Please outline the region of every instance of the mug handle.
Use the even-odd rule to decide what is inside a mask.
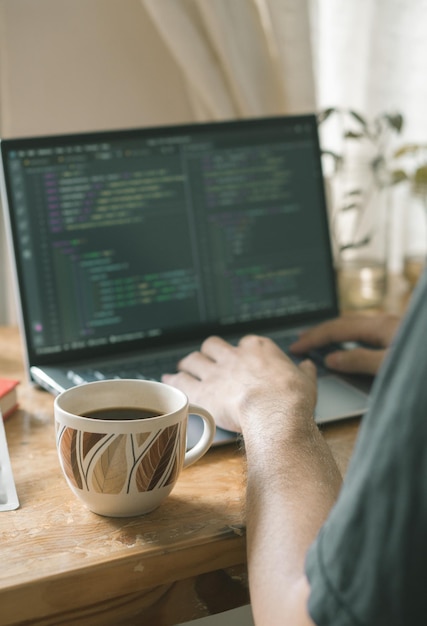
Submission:
[[[190,449],[186,451],[184,459],[183,468],[185,468],[199,460],[209,449],[213,441],[216,430],[216,425],[214,419],[210,413],[203,408],[197,405],[189,404],[188,410],[188,414],[195,414],[202,418],[204,425],[202,434],[198,442]]]

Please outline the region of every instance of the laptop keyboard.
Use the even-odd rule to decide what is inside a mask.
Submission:
[[[123,361],[116,361],[93,367],[75,367],[67,372],[68,378],[74,385],[106,379],[119,379],[126,378],[148,380],[160,380],[162,373],[175,373],[177,362],[189,352],[189,348],[171,352],[152,357],[148,360],[146,356],[142,356],[134,358],[127,358]],[[313,351],[306,356],[314,361],[317,367],[318,377],[328,374],[328,370],[323,364],[324,357],[330,352],[340,348],[337,344],[332,344]],[[298,357],[289,353],[289,346],[296,340],[297,336],[287,335],[285,336],[274,336],[274,340],[279,346],[291,359],[296,365],[307,357]]]
[[[328,353],[340,349],[339,344],[332,344],[313,350],[308,354],[301,357],[291,354],[288,347],[297,340],[298,336],[296,335],[287,335],[283,337],[273,337],[275,341],[279,346],[295,364],[298,364],[307,358],[310,358],[316,365],[318,377],[330,374],[329,370],[324,365],[324,359]]]
[[[187,354],[189,350],[186,350],[153,357],[148,360],[146,357],[137,357],[133,359],[127,358],[123,361],[115,361],[109,364],[105,364],[95,367],[77,367],[68,371],[67,376],[72,383],[76,384],[114,378],[119,379],[126,378],[148,380],[159,380],[162,374],[176,371],[177,362]]]

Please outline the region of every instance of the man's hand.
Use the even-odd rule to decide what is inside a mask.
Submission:
[[[358,373],[376,375],[384,359],[388,348],[391,344],[401,319],[396,316],[385,314],[379,314],[374,316],[358,315],[346,315],[321,324],[302,334],[298,341],[293,344],[290,349],[295,354],[304,354],[316,348],[335,342],[359,342],[373,347],[360,347],[332,352],[325,359],[325,365],[334,370],[344,373]]]
[[[166,383],[178,387],[188,395],[192,402],[202,405],[214,415],[219,426],[239,433],[247,428],[265,430],[263,423],[268,419],[269,431],[276,427],[282,430],[285,426],[283,415],[288,416],[286,428],[300,427],[302,421],[312,418],[316,401],[316,374],[314,364],[307,360],[296,367],[277,345],[270,339],[249,334],[241,340],[237,346],[233,346],[219,337],[210,337],[203,343],[199,352],[193,352],[179,362],[177,375],[165,374],[161,380]],[[280,414],[280,424],[274,425],[274,414]]]

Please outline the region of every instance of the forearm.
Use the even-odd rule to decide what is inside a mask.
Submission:
[[[257,626],[274,626],[278,624],[311,624],[306,609],[309,588],[304,573],[304,563],[307,550],[319,531],[337,497],[341,484],[341,476],[327,445],[314,422],[303,437],[291,437],[280,443],[273,440],[270,446],[263,444],[259,445],[260,439],[251,434],[245,439],[248,469],[247,474],[247,521],[248,563],[252,606]]]
[[[245,443],[248,469],[247,502],[248,555],[251,599],[257,626],[299,626],[311,624],[307,611],[308,584],[304,575],[304,562],[307,550],[325,519],[340,489],[341,477],[331,454],[312,417],[316,403],[316,368],[310,360],[302,361],[297,368],[271,339],[248,334],[234,347],[218,337],[207,338],[200,351],[189,355],[178,364],[179,374],[163,377],[163,381],[181,388],[196,403],[202,404],[216,416],[217,423],[228,429],[242,431]]]

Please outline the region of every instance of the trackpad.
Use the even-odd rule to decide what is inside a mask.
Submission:
[[[345,381],[333,375],[329,376],[323,376],[318,379],[318,400],[315,412],[315,418],[318,423],[323,422],[336,420],[348,417],[354,417],[362,414],[367,410],[368,404],[368,395],[354,387]]]
[[[190,413],[189,418],[187,432],[187,449],[193,447],[199,440],[203,431],[203,420],[198,416]],[[239,435],[236,433],[217,427],[215,437],[212,446],[222,445],[236,441]]]

